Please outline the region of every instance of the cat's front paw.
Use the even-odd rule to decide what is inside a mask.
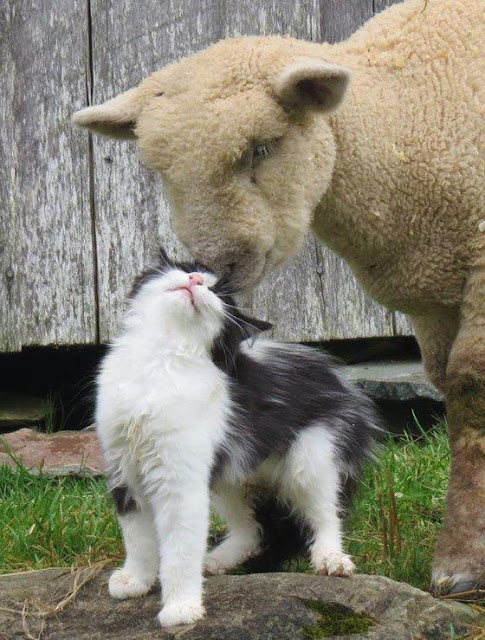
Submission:
[[[168,604],[164,606],[158,615],[158,621],[162,627],[167,627],[179,625],[190,624],[195,622],[203,618],[205,614],[205,609],[200,603],[194,602],[179,602],[181,603]]]
[[[355,571],[355,565],[347,554],[338,551],[336,552],[322,553],[317,555],[313,555],[312,560],[313,567],[316,572],[322,575],[345,577],[352,575]]]
[[[109,583],[109,593],[113,598],[122,599],[141,597],[147,594],[151,587],[151,583],[141,580],[124,569],[118,569],[110,576]]]

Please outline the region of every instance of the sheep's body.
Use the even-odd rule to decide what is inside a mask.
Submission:
[[[87,108],[75,115],[75,122],[99,132],[120,137],[136,137],[143,157],[151,167],[161,171],[171,194],[174,229],[196,257],[214,268],[232,266],[234,277],[253,284],[269,269],[287,260],[297,250],[308,227],[350,263],[357,277],[370,294],[389,308],[410,314],[431,380],[447,394],[453,461],[446,520],[435,555],[434,582],[438,590],[463,589],[485,581],[485,139],[483,125],[485,98],[485,2],[481,0],[408,0],[375,17],[348,40],[335,45],[310,43],[282,37],[242,38],[224,41],[151,75],[140,86],[100,106]],[[351,81],[344,100],[348,75]]]
[[[351,263],[360,281],[371,295],[389,308],[412,314],[458,313],[468,272],[477,252],[483,250],[485,235],[485,141],[483,127],[485,111],[485,13],[483,3],[470,0],[431,2],[424,8],[422,0],[416,0],[392,8],[371,21],[348,40],[331,48],[329,58],[351,68],[352,80],[347,97],[334,119],[333,128],[338,149],[350,151],[337,154],[332,182],[317,211],[313,226],[317,235]]]

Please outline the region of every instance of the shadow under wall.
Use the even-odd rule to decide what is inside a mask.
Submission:
[[[53,429],[79,430],[92,424],[94,418],[95,378],[101,358],[106,352],[107,346],[92,346],[52,348],[46,347],[27,348],[18,353],[0,354],[0,370],[3,374],[0,384],[0,391],[16,393],[46,398],[53,406]],[[415,338],[396,338],[335,341],[312,346],[324,348],[346,364],[353,364],[375,360],[416,360],[419,356],[419,350]],[[398,435],[406,430],[415,433],[420,433],[414,415],[424,429],[428,429],[444,416],[444,404],[431,399],[417,398],[409,401],[381,400],[377,403],[389,431]]]

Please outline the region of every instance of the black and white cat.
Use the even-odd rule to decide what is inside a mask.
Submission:
[[[277,564],[286,544],[304,534],[314,570],[325,574],[347,576],[355,570],[351,559],[343,552],[340,515],[345,485],[358,476],[364,462],[371,456],[378,423],[371,402],[345,380],[326,354],[308,347],[247,338],[271,325],[245,316],[235,305],[228,281],[217,277],[199,264],[174,264],[162,250],[159,265],[145,272],[135,283],[121,334],[112,344],[102,364],[98,379],[96,420],[127,553],[124,566],[112,574],[108,585],[112,597],[127,598],[145,595],[159,576],[163,595],[159,622],[164,626],[194,622],[204,615],[202,596],[203,570],[213,573],[225,571],[260,555]],[[210,497],[216,510],[227,520],[228,533],[223,542],[206,554]],[[291,538],[290,514],[296,538]]]

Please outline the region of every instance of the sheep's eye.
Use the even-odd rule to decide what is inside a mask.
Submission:
[[[274,154],[278,150],[280,139],[274,139],[264,143],[254,144],[251,150],[252,151],[251,158],[251,167],[253,168],[257,166],[260,161]]]
[[[255,169],[261,161],[275,153],[279,147],[280,139],[274,139],[264,143],[255,143],[245,151],[238,163],[240,167]]]

